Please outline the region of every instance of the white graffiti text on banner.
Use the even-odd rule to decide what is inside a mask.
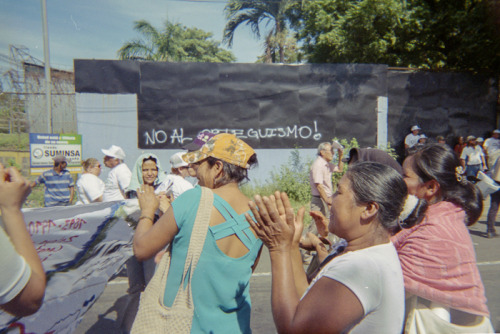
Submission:
[[[303,139],[305,140],[312,139],[316,141],[321,141],[322,135],[318,130],[317,121],[313,121],[313,125],[298,125],[270,128],[260,128],[256,129],[252,128],[246,129],[224,128],[210,128],[202,129],[199,131],[209,131],[216,134],[223,133],[230,133],[242,139],[250,138],[262,140],[262,139],[283,138]],[[163,144],[167,143],[172,144],[182,144],[186,141],[190,141],[194,138],[188,137],[184,137],[184,131],[183,127],[178,129],[173,129],[170,136],[166,133],[170,130],[161,130],[153,129],[144,132],[145,144],[150,145]]]
[[[322,138],[322,134],[317,130],[317,122],[313,120],[313,126],[303,125],[296,125],[283,127],[269,128],[263,128],[255,129],[251,128],[246,130],[242,129],[217,128],[211,129],[204,129],[201,131],[209,131],[216,134],[223,133],[231,133],[238,137],[243,139],[248,138],[261,139],[280,138],[311,139],[318,141]]]

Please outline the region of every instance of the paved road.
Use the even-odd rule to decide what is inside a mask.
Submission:
[[[119,316],[123,313],[123,309],[126,304],[127,298],[126,292],[128,283],[126,275],[122,274],[109,282],[104,292],[98,300],[87,313],[74,334],[120,334],[119,325],[116,321]],[[275,333],[275,327],[272,317],[270,301],[271,280],[269,255],[266,248],[262,253],[260,261],[250,282],[251,287],[250,291],[252,302],[252,312],[251,327],[255,334],[264,333]]]
[[[480,221],[469,229],[476,249],[478,264],[485,287],[492,322],[495,329],[500,333],[500,238],[489,239],[485,238],[486,233],[485,214],[488,210],[486,206]],[[87,314],[75,332],[75,334],[120,334],[116,321],[117,317],[123,309],[126,300],[127,278],[123,274],[110,281],[101,297]],[[275,328],[272,318],[270,302],[271,279],[269,257],[267,252],[263,252],[260,262],[254,275],[251,280],[252,316],[251,324],[254,334],[262,334],[275,333]],[[497,231],[500,230],[500,220],[497,216]]]

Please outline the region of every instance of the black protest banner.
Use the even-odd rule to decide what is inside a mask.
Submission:
[[[223,132],[233,133],[256,148],[278,148],[293,147],[316,148],[321,141],[330,141],[332,137],[357,138],[361,145],[374,145],[376,141],[376,116],[377,96],[387,96],[387,65],[352,64],[290,65],[141,62],[120,61],[78,60],[75,64],[75,71],[87,74],[83,76],[75,75],[76,92],[136,93],[138,102],[138,147],[142,149],[178,148],[194,139],[199,131],[208,130],[218,133]],[[98,71],[107,75],[96,75],[94,81],[89,74]]]

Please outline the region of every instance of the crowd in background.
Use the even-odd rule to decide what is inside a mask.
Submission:
[[[444,331],[493,332],[483,284],[477,267],[474,248],[467,228],[480,218],[484,198],[476,184],[479,172],[488,172],[494,181],[500,182],[495,173],[500,166],[500,130],[496,130],[481,146],[473,135],[452,149],[438,137],[436,143],[427,143],[418,126],[413,126],[405,141],[406,157],[402,166],[382,150],[365,148],[351,150],[347,159],[340,158],[337,166],[331,163],[334,149],[341,151],[337,143],[323,143],[318,149],[317,167],[311,166],[311,189],[318,200],[311,204],[311,214],[316,230],[311,233],[303,233],[304,208],[294,211],[286,194],[278,191],[270,196],[256,196],[251,200],[241,192],[239,185],[248,178],[248,170],[257,163],[257,155],[249,145],[231,134],[200,133],[192,143],[170,158],[170,174],[164,172],[156,154],[145,153],[138,157],[131,171],[124,163],[125,151],[116,145],[103,150],[103,164],[110,169],[105,183],[100,180],[101,164],[95,157],[83,161],[84,171],[75,184],[66,169],[67,162],[64,156],[55,156],[53,169],[44,173],[31,185],[13,169],[0,169],[0,207],[5,227],[0,235],[4,252],[12,255],[1,265],[14,269],[0,276],[2,309],[17,316],[35,312],[42,302],[46,279],[22,218],[21,207],[32,186],[45,184],[46,206],[68,205],[72,203],[76,188],[79,204],[137,198],[141,212],[133,241],[134,256],[127,262],[130,296],[122,327],[122,331],[135,333],[154,332],[154,328],[176,328],[157,311],[159,298],[164,306],[175,308],[179,297],[187,283],[194,309],[189,317],[188,332],[251,332],[249,283],[264,244],[269,250],[272,269],[271,299],[273,316],[278,333],[312,332],[399,333],[404,329],[409,333]],[[314,171],[325,167],[331,183],[331,173],[341,169],[344,159],[349,167],[334,191]],[[305,272],[302,248],[314,252],[317,257],[317,268]],[[499,190],[491,195],[490,211],[498,209]],[[140,292],[153,296],[154,303],[138,298]],[[488,237],[496,237],[493,220],[492,231],[488,220]],[[196,177],[197,184],[188,183],[185,177]]]

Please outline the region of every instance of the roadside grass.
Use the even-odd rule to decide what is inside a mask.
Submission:
[[[18,133],[12,134],[0,133],[0,149],[5,150],[21,151],[25,151],[29,150],[29,133]],[[23,207],[28,208],[44,207],[44,186],[38,186],[33,188],[25,203]],[[12,166],[20,170],[20,166],[19,166],[13,161],[9,161],[6,167]],[[28,180],[32,181],[36,180],[37,176],[27,176]]]
[[[24,151],[29,150],[29,134],[27,133],[10,134],[0,133],[0,149],[7,150],[15,150]]]

